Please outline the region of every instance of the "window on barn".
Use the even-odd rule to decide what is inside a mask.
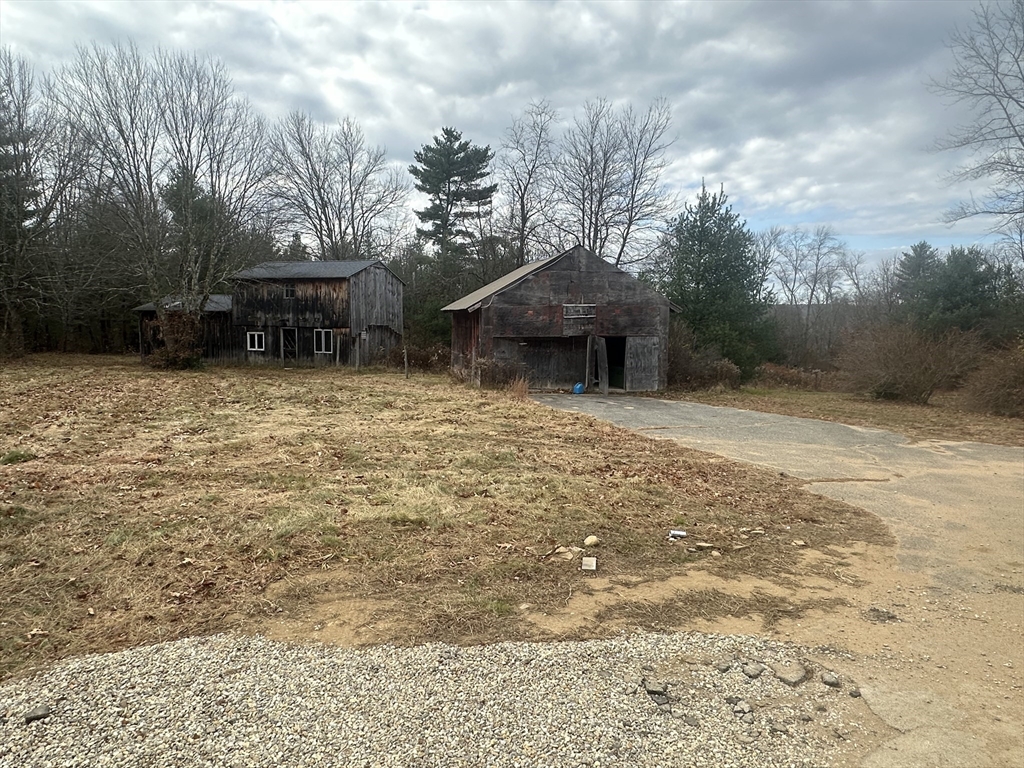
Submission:
[[[317,354],[331,354],[333,351],[333,331],[330,329],[314,329],[314,352]]]
[[[284,299],[295,299],[295,285],[284,285]]]
[[[596,317],[596,304],[563,304],[563,318],[592,318]]]
[[[265,351],[265,334],[261,330],[256,332],[247,332],[247,350],[261,352]]]

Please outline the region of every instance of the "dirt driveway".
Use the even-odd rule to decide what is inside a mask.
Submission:
[[[776,635],[809,646],[826,646],[851,652],[846,672],[860,681],[865,702],[891,730],[891,737],[864,758],[864,768],[1024,765],[1024,699],[1019,672],[1024,664],[1024,449],[961,442],[913,441],[889,432],[807,419],[652,398],[555,395],[538,395],[535,400],[552,407],[586,413],[655,438],[675,440],[689,447],[772,468],[806,481],[810,490],[863,508],[883,518],[899,541],[895,551],[867,546],[853,555],[848,586],[841,591],[848,606],[781,624]],[[757,623],[739,626],[735,620],[694,627],[700,630],[760,633]]]

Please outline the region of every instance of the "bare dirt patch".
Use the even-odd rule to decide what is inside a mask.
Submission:
[[[597,555],[600,578],[640,585],[698,571],[727,581],[747,576],[784,586],[811,577],[842,585],[850,546],[863,540],[889,545],[889,534],[872,514],[803,491],[796,480],[633,434],[578,414],[553,411],[511,394],[470,390],[441,377],[340,371],[227,368],[196,372],[153,372],[131,359],[39,356],[5,367],[0,378],[0,453],[32,456],[0,467],[0,678],[58,657],[234,628],[300,638],[326,634],[343,643],[446,641],[463,642],[566,636],[532,617],[565,611],[572,596],[598,591],[593,577],[580,570],[580,555]],[[778,614],[780,597],[766,588],[739,602],[709,598],[687,610],[632,613],[606,606],[603,617],[572,629],[572,636],[599,637],[623,626],[657,628],[684,625],[694,615]],[[556,547],[579,547],[591,533],[603,541],[591,551],[558,553]],[[667,541],[672,528],[686,528],[687,540]]]
[[[942,392],[934,394],[927,406],[874,399],[868,396],[837,392],[781,388],[742,387],[738,390],[683,392],[670,393],[667,397],[712,405],[724,406],[888,430],[916,440],[947,440],[979,442],[1013,446],[1024,446],[1024,419],[991,416],[970,412],[963,407],[963,395],[958,392]]]

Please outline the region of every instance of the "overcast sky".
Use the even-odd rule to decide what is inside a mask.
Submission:
[[[53,2],[0,0],[0,40],[46,72],[75,56],[75,44],[132,39],[145,49],[156,45],[206,51],[226,61],[238,86],[271,119],[300,108],[329,123],[348,114],[359,121],[372,142],[385,145],[394,160],[408,166],[414,152],[444,125],[454,126],[473,142],[497,148],[512,117],[534,99],[547,99],[568,118],[589,99],[603,97],[643,108],[662,95],[672,103],[674,144],[668,183],[691,200],[703,177],[711,188],[721,185],[750,226],[831,224],[842,238],[875,259],[925,238],[938,246],[975,243],[986,233],[983,221],[942,224],[942,212],[973,190],[947,184],[943,178],[961,157],[929,150],[937,138],[968,117],[928,90],[928,78],[942,79],[952,60],[945,44],[954,25],[968,26],[975,4],[966,0],[813,2],[465,2]]]

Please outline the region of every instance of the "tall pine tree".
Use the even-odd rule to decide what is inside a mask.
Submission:
[[[695,205],[686,203],[683,211],[669,223],[669,229],[662,241],[659,286],[665,294],[682,308],[682,317],[701,344],[717,346],[721,354],[739,366],[746,377],[751,375],[755,366],[764,360],[770,345],[771,331],[765,319],[768,300],[764,288],[764,268],[759,262],[752,235],[741,217],[733,211],[724,190],[711,194],[703,184]]]
[[[444,127],[441,134],[414,154],[416,163],[408,168],[415,180],[415,188],[429,198],[429,205],[415,214],[425,226],[417,229],[418,234],[436,245],[442,258],[465,253],[466,246],[473,238],[473,234],[467,227],[469,222],[486,214],[498,185],[485,185],[481,183],[488,175],[493,153],[489,146],[479,147],[462,138],[462,134],[453,128]]]

